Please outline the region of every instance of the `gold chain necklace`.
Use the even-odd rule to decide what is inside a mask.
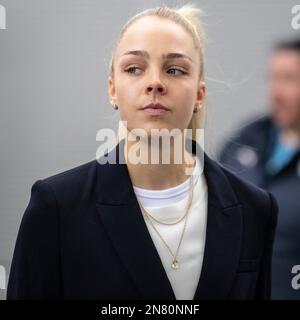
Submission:
[[[178,254],[186,228],[188,214],[190,209],[193,197],[194,182],[193,181],[193,174],[191,175],[190,186],[190,190],[188,203],[186,208],[185,213],[181,219],[175,223],[168,223],[160,222],[149,214],[141,204],[142,203],[139,203],[141,207],[142,211],[144,211],[145,218],[148,220],[152,227],[159,237],[163,242],[172,256],[172,263],[171,265],[172,269],[176,270],[179,268],[179,264],[177,258]],[[178,223],[183,220],[182,219],[186,218],[185,221],[183,229],[175,254],[174,255],[172,251],[166,242],[160,234],[155,226],[151,220],[151,218],[158,222],[159,223],[167,225],[173,225]]]
[[[140,202],[140,205],[142,209],[145,213],[148,216],[158,223],[160,224],[167,225],[174,225],[180,223],[186,216],[188,212],[192,202],[193,188],[193,175],[191,175],[190,184],[190,188],[188,202],[187,206],[185,210],[185,214],[177,221],[170,223],[168,223],[160,221],[152,216],[142,205]]]

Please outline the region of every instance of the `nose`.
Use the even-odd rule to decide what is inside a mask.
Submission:
[[[147,93],[150,94],[150,93],[155,94],[159,94],[163,95],[166,94],[167,90],[167,89],[164,83],[157,77],[154,78],[156,79],[152,79],[148,84],[146,88]]]

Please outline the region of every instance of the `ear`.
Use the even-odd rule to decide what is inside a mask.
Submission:
[[[206,93],[206,83],[204,81],[200,81],[197,92],[196,105],[197,106],[201,105],[203,103]]]
[[[112,105],[116,104],[116,92],[113,78],[110,76],[109,75],[108,82],[108,93],[110,102]]]

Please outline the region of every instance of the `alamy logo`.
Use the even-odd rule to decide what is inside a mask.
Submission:
[[[5,266],[0,265],[0,290],[6,290],[6,271],[4,267]]]
[[[292,28],[295,30],[299,30],[300,28],[300,5],[296,5],[294,6],[293,6],[291,11],[294,16],[293,17],[291,23]]]
[[[125,145],[125,157],[119,157],[118,164],[124,164],[128,161],[133,164],[159,164],[157,163],[168,164],[172,163],[179,164],[188,164],[184,171],[187,175],[192,174],[194,170],[193,166],[193,162],[191,158],[185,150],[192,150],[193,146],[192,139],[197,143],[195,150],[195,155],[201,159],[200,174],[203,170],[204,148],[204,129],[196,129],[194,137],[191,129],[180,130],[179,128],[173,128],[171,131],[166,128],[159,129],[151,127],[150,132],[142,128],[134,128],[130,131],[127,127],[127,121],[119,120],[119,129],[117,135],[112,129],[106,128],[100,129],[97,133],[96,140],[101,142],[101,146],[97,150],[96,157],[99,164],[117,164],[116,154],[110,154],[106,153],[115,146],[117,141],[124,138],[129,143]]]
[[[4,6],[0,5],[0,30],[2,29],[6,29],[6,10]]]
[[[293,289],[295,290],[299,290],[300,288],[300,265],[294,265],[291,271],[292,274],[296,274],[295,275],[292,279],[292,280],[291,284]]]

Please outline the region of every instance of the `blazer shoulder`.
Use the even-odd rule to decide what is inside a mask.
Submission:
[[[253,133],[259,133],[263,132],[269,128],[272,124],[271,118],[267,115],[259,115],[261,116],[254,117],[249,120],[245,122],[236,130],[235,135],[238,136],[245,136],[249,135],[249,134],[253,136]]]
[[[44,178],[35,181],[32,187],[32,192],[37,191],[35,192],[44,195],[44,200],[53,201],[55,200],[56,203],[69,205],[78,203],[78,201],[82,201],[85,197],[90,195],[96,183],[97,171],[97,160],[93,160],[69,169]]]
[[[42,179],[39,179],[48,184],[55,185],[58,183],[67,182],[74,182],[77,180],[84,179],[88,175],[95,171],[97,163],[97,160],[92,160],[90,161],[71,168],[64,171],[59,172],[50,176],[49,176]]]

